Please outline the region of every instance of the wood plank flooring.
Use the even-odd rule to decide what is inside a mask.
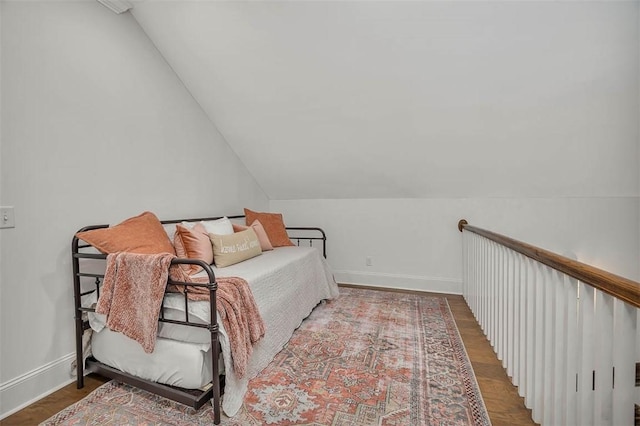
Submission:
[[[462,296],[424,293],[429,295],[446,297],[448,301],[475,373],[488,412],[493,425],[535,425],[531,418],[531,412],[525,406],[501,365]],[[75,382],[14,414],[0,421],[0,425],[13,426],[22,426],[37,425],[61,410],[79,400],[104,383],[109,380],[98,376],[90,375],[85,378],[85,387],[80,390],[76,389]]]
[[[82,389],[76,389],[76,383],[72,383],[34,403],[12,415],[0,421],[0,425],[13,426],[26,426],[37,425],[63,409],[85,397],[99,386],[109,381],[109,379],[94,375],[85,376],[85,387]]]
[[[524,401],[518,394],[493,350],[462,296],[454,295],[446,295],[449,304],[470,360],[491,421],[493,425],[535,425],[531,417],[531,411],[524,406]]]

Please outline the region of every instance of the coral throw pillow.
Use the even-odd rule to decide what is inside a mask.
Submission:
[[[260,255],[262,252],[258,238],[255,232],[251,227],[246,230],[229,235],[224,235],[208,234],[213,246],[214,260],[216,267],[220,268],[232,265],[254,257]]]
[[[147,254],[170,253],[175,255],[175,250],[168,236],[158,218],[151,212],[143,212],[142,214],[128,219],[112,227],[86,231],[77,233],[76,236],[106,254],[120,252],[142,253]]]
[[[273,247],[290,246],[296,245],[289,239],[283,220],[282,214],[276,213],[255,212],[246,208],[244,210],[247,225],[252,224],[256,219],[260,222],[264,228],[270,242]]]
[[[204,226],[197,222],[191,229],[180,224],[176,225],[176,231],[174,237],[174,245],[177,256],[181,258],[197,259],[205,262],[209,264],[213,264],[213,250],[211,242]],[[180,264],[180,266],[187,274],[191,275],[199,272],[203,269],[197,265],[190,265]]]
[[[255,232],[257,236],[261,246],[262,251],[266,251],[273,250],[273,247],[268,237],[264,228],[258,220],[254,220],[250,226]],[[243,231],[249,228],[249,226],[246,226],[234,223],[232,225],[235,232]]]

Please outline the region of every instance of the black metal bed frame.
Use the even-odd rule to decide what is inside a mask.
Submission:
[[[210,278],[207,284],[179,282],[168,279],[167,285],[173,284],[184,286],[185,314],[185,321],[172,320],[164,318],[164,310],[161,306],[159,321],[169,323],[208,329],[211,335],[212,361],[212,380],[204,390],[189,390],[154,382],[140,378],[104,364],[91,357],[87,358],[85,367],[83,357],[83,332],[90,328],[88,320],[83,318],[84,313],[95,312],[95,308],[82,306],[82,296],[96,292],[98,298],[104,274],[81,272],[80,259],[97,259],[106,260],[107,254],[87,253],[81,250],[93,247],[87,244],[81,244],[79,239],[74,235],[72,242],[72,257],[74,296],[75,306],[74,310],[76,346],[77,389],[84,388],[84,373],[94,373],[123,382],[144,390],[189,406],[197,410],[213,398],[214,416],[214,423],[219,424],[221,420],[220,396],[222,389],[218,362],[221,349],[218,337],[219,327],[217,323],[216,298],[217,284],[213,270],[206,262],[200,260],[175,258],[170,265],[185,264],[193,264],[202,267]],[[189,321],[188,307],[189,301],[188,297],[189,289],[195,287],[207,287],[210,297],[210,319],[208,324],[202,324]],[[322,241],[322,254],[326,259],[326,233],[319,227],[286,227],[288,232],[293,231],[295,235],[289,237],[299,245],[301,241],[308,241],[311,247],[315,241]],[[175,224],[185,221],[217,220],[224,216],[219,217],[197,218],[161,221],[162,224]],[[93,279],[95,288],[82,292],[83,279]],[[108,225],[94,225],[81,228],[78,232],[110,227]],[[230,219],[242,219],[244,215],[226,216]]]

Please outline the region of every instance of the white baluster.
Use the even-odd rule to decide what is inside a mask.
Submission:
[[[578,354],[580,370],[578,378],[577,424],[583,426],[594,425],[593,412],[593,402],[594,398],[593,385],[594,358],[593,354],[594,350],[594,336],[593,338],[595,289],[580,282],[579,286],[578,323],[578,330],[579,350]]]
[[[468,291],[467,287],[468,283],[467,275],[468,259],[467,252],[468,248],[466,242],[467,238],[463,232],[462,234],[462,277],[461,290],[463,298],[467,301],[468,295]]]
[[[464,298],[466,299],[469,293],[466,291],[468,283],[469,263],[470,265],[468,253],[470,249],[469,246],[469,236],[462,233],[462,241],[463,255],[463,259],[462,266],[463,264],[462,285],[462,293]]]
[[[495,351],[497,351],[497,347],[499,339],[500,317],[500,307],[499,298],[500,292],[499,269],[499,250],[497,244],[492,243],[493,249],[493,256],[492,267],[493,275],[492,279],[493,289],[492,306],[493,308],[491,321],[492,323],[492,337],[491,341]],[[499,353],[497,358],[500,358]]]
[[[636,343],[635,360],[636,362],[640,361],[640,334],[636,334]],[[634,399],[635,403],[636,404],[640,405],[640,386],[636,386],[635,389],[635,395]],[[637,315],[636,328],[637,331],[640,330],[640,315]],[[635,373],[634,376],[635,378]]]
[[[533,379],[534,383],[532,413],[532,419],[537,423],[542,423],[544,412],[544,376],[546,367],[544,361],[544,329],[545,323],[544,318],[545,312],[544,308],[545,304],[544,289],[544,284],[542,274],[542,267],[538,264],[534,262],[533,267],[535,272],[534,281],[534,287],[535,309],[533,329],[534,331],[534,345],[533,364],[534,372]]]
[[[497,244],[492,243],[492,252],[491,269],[492,273],[491,277],[492,295],[490,304],[491,308],[490,324],[491,336],[490,340],[495,351],[497,347],[499,328],[499,281],[498,277],[499,273],[499,268],[498,249]]]
[[[479,238],[479,254],[480,262],[479,260],[480,278],[480,289],[479,291],[481,299],[480,324],[482,330],[487,336],[488,303],[488,299],[487,295],[489,290],[486,277],[488,270],[487,241],[483,238]]]
[[[553,270],[552,277],[554,311],[554,317],[552,326],[553,334],[553,347],[551,348],[553,360],[553,403],[552,424],[561,425],[566,425],[566,373],[567,334],[568,312],[568,293],[565,275]]]
[[[471,311],[475,314],[477,309],[476,301],[476,297],[477,293],[475,285],[474,268],[474,258],[475,254],[474,249],[474,241],[471,233],[467,232],[463,232],[466,238],[465,240],[466,242],[468,254],[466,259],[467,261],[466,266],[468,285],[468,289],[467,302],[470,307]]]
[[[518,253],[511,251],[511,258],[513,269],[511,280],[512,295],[510,304],[512,308],[512,326],[511,333],[512,341],[510,347],[510,357],[512,366],[511,371],[511,375],[514,386],[519,387],[520,381],[520,343],[523,337],[520,331],[520,293],[521,289],[520,272],[520,259]]]
[[[596,291],[596,298],[594,322],[595,322],[595,382],[594,405],[594,422],[597,424],[611,424],[612,420],[612,409],[613,403],[612,399],[613,379],[613,337],[614,333],[613,324],[613,297],[600,291]]]
[[[529,380],[527,373],[527,342],[529,330],[528,323],[528,306],[527,302],[528,294],[527,263],[527,259],[522,255],[518,255],[518,260],[520,272],[519,285],[520,292],[519,299],[519,331],[518,333],[520,337],[518,354],[519,362],[519,378],[518,392],[520,396],[524,398]]]
[[[496,296],[495,300],[496,304],[495,323],[495,343],[494,347],[498,358],[500,361],[504,361],[503,345],[504,325],[504,270],[503,251],[502,246],[496,246],[496,260],[495,264],[496,276]]]
[[[482,248],[480,239],[478,236],[474,236],[475,242],[475,268],[474,266],[476,281],[475,279],[476,299],[476,318],[481,326],[482,327],[481,320],[482,322],[482,311],[484,306],[483,301],[484,296],[481,279],[482,263],[481,252]]]
[[[470,261],[470,279],[472,283],[472,289],[471,299],[474,306],[472,310],[474,316],[479,324],[480,294],[481,296],[479,281],[479,251],[477,237],[474,233],[471,236],[472,255]]]
[[[577,376],[580,369],[578,351],[579,351],[578,328],[578,281],[570,277],[565,275],[563,281],[563,285],[565,289],[566,299],[565,324],[566,324],[566,352],[564,355],[564,380],[565,406],[563,418],[566,425],[577,425],[576,411],[577,409]]]
[[[505,355],[506,369],[508,376],[513,378],[514,374],[515,361],[514,358],[514,348],[516,341],[516,335],[514,332],[515,326],[516,328],[514,311],[515,305],[515,288],[516,284],[514,281],[515,273],[514,256],[514,252],[510,250],[506,250],[505,254],[506,256],[507,272],[506,281],[506,324]]]
[[[495,322],[496,326],[495,328],[496,332],[495,335],[496,351],[499,361],[504,359],[502,351],[503,343],[503,330],[504,324],[503,320],[504,310],[504,299],[503,295],[504,287],[503,255],[503,249],[501,245],[496,244],[496,255],[495,268],[496,274],[496,311]]]
[[[556,319],[555,302],[556,293],[555,288],[554,271],[550,268],[543,266],[542,271],[544,290],[543,314],[544,318],[543,355],[543,401],[542,424],[549,425],[554,424],[553,420],[554,406],[554,388],[553,383],[556,372],[554,360],[555,326]]]
[[[489,314],[487,318],[487,336],[495,352],[496,332],[496,323],[497,313],[495,299],[496,301],[496,295],[495,264],[496,260],[493,251],[493,243],[489,242],[488,247],[491,254],[488,260],[489,269],[488,280],[489,288],[487,306],[489,309]]]
[[[508,349],[509,345],[509,322],[509,275],[510,271],[509,266],[508,249],[502,247],[502,266],[501,270],[503,275],[502,280],[502,314],[501,318],[502,338],[502,356],[503,366],[506,371],[509,367]]]
[[[537,309],[536,296],[535,270],[533,261],[527,258],[526,260],[527,298],[527,316],[526,325],[527,329],[526,338],[526,376],[527,378],[525,398],[525,404],[528,408],[533,409],[535,402],[535,355],[536,313]]]
[[[634,402],[635,386],[635,351],[638,337],[637,320],[637,308],[616,299],[614,303],[614,329],[615,329],[613,346],[614,350],[615,384],[613,391],[613,425],[630,425],[634,423]]]

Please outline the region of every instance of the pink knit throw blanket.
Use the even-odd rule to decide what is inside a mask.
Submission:
[[[159,315],[169,274],[173,280],[183,282],[208,283],[208,277],[192,278],[176,265],[170,267],[170,263],[176,256],[168,253],[156,254],[140,254],[121,252],[108,255],[106,269],[101,294],[96,307],[96,312],[107,316],[106,325],[113,331],[120,332],[141,344],[146,353],[153,352],[157,336]],[[244,279],[237,277],[217,277],[216,306],[229,340],[235,374],[240,378],[244,376],[254,345],[265,335],[265,326],[248,283]],[[189,287],[188,297],[193,300],[209,300],[209,290],[205,287]],[[184,286],[172,285],[170,290],[183,292]]]
[[[253,351],[253,346],[264,336],[266,329],[253,295],[246,280],[238,277],[215,277],[218,287],[216,293],[216,304],[219,315],[229,339],[234,371],[239,379],[245,376],[249,359]],[[180,268],[172,267],[170,272],[171,276],[175,281],[204,283],[208,282],[208,278],[200,277],[194,278],[190,277]],[[189,287],[188,298],[194,300],[209,300],[209,290],[203,287]],[[170,286],[173,291],[183,292],[184,286]]]
[[[101,294],[96,306],[96,312],[107,316],[106,324],[111,330],[122,333],[128,337],[140,343],[146,353],[154,352],[158,326],[158,319],[167,281],[169,266],[175,255],[167,253],[155,254],[140,254],[121,252],[107,255],[107,264]]]

